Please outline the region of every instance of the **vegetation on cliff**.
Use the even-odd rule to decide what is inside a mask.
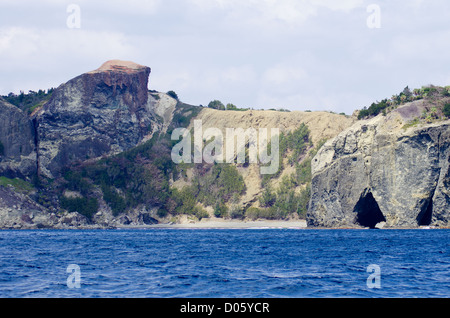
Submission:
[[[16,106],[21,109],[21,110],[30,114],[38,107],[42,106],[46,102],[49,100],[55,88],[51,88],[47,90],[43,90],[39,89],[37,92],[30,90],[27,94],[21,91],[18,95],[12,92],[7,95],[1,97],[8,102]]]
[[[190,215],[199,219],[210,216],[205,208],[210,207],[214,216],[224,218],[246,218],[284,219],[294,214],[304,218],[306,213],[310,196],[311,168],[311,160],[318,146],[314,148],[308,126],[302,122],[296,130],[282,132],[280,136],[280,155],[281,161],[277,174],[262,177],[261,182],[265,190],[252,202],[258,202],[257,207],[250,205],[243,205],[241,199],[247,190],[241,169],[249,168],[248,155],[244,164],[209,164],[205,162],[201,164],[174,164],[171,158],[171,150],[174,144],[170,137],[173,129],[180,127],[186,128],[203,108],[185,104],[178,100],[172,119],[165,134],[155,134],[152,139],[138,146],[113,156],[94,161],[80,161],[65,168],[60,177],[50,179],[43,176],[33,178],[36,201],[48,208],[80,213],[91,221],[104,203],[108,205],[115,217],[126,215],[139,206],[156,208],[159,217],[183,215]],[[188,183],[182,189],[171,185],[176,180],[184,180]],[[293,167],[293,173],[281,176],[285,166]],[[232,110],[238,109],[230,103],[225,109]],[[186,174],[188,170],[192,171],[192,177],[188,178]],[[272,181],[277,185],[271,186]]]
[[[390,98],[383,99],[382,101],[372,103],[369,107],[365,107],[358,112],[358,119],[366,119],[377,115],[381,113],[385,115],[399,106],[406,104],[406,103],[418,100],[423,100],[429,104],[429,110],[431,110],[422,116],[429,121],[435,118],[450,117],[444,110],[446,103],[450,98],[450,86],[443,87],[431,85],[429,86],[424,86],[419,89],[410,90],[408,86],[403,89],[403,91],[398,94],[394,95]]]
[[[312,159],[325,142],[325,140],[320,141],[315,147],[310,140],[308,127],[302,124],[300,127],[292,132],[282,133],[280,137],[280,155],[283,154],[282,158],[286,158],[287,164],[294,168],[294,172],[283,176],[277,188],[271,187],[270,180],[275,176],[266,176],[262,179],[264,191],[259,197],[260,208],[253,207],[247,210],[247,215],[251,218],[284,219],[296,213],[300,218],[305,218],[311,194],[311,163]]]

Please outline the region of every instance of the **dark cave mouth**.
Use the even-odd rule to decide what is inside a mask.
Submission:
[[[433,207],[433,201],[431,198],[428,203],[425,205],[423,209],[416,218],[418,226],[428,226],[431,224]]]
[[[355,207],[354,211],[357,213],[355,223],[363,227],[367,227],[371,229],[375,229],[377,224],[381,222],[386,222],[386,220],[371,192],[366,193],[368,194],[362,196],[359,200]]]

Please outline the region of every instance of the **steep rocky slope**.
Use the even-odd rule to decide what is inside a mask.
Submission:
[[[242,111],[218,110],[185,104],[167,94],[148,89],[149,68],[132,62],[113,60],[105,63],[97,70],[83,74],[63,84],[52,92],[50,99],[36,105],[31,116],[0,98],[0,228],[60,228],[137,226],[163,222],[210,217],[247,219],[304,217],[309,204],[307,223],[313,227],[376,227],[382,224],[388,227],[449,226],[450,194],[449,190],[450,176],[450,121],[438,119],[450,97],[417,100],[371,119],[356,121],[355,116],[346,116],[323,112]],[[175,128],[194,129],[194,121],[200,121],[204,133],[209,127],[221,131],[227,145],[227,128],[279,129],[282,147],[280,171],[270,176],[261,175],[261,163],[241,163],[222,165],[207,162],[174,164],[170,152],[177,141],[170,139]],[[211,136],[202,136],[205,147]],[[313,158],[324,139],[328,141]],[[17,177],[23,181],[12,180]]]
[[[318,145],[320,141],[329,139],[334,137],[343,130],[349,127],[355,122],[355,118],[336,114],[328,112],[305,112],[297,111],[287,112],[264,110],[230,111],[225,111],[208,108],[204,108],[193,120],[201,120],[204,132],[209,128],[216,128],[220,130],[224,137],[224,146],[227,142],[226,128],[242,128],[245,130],[249,128],[253,128],[257,130],[261,128],[278,128],[281,133],[296,130],[302,123],[306,124],[310,132],[310,137],[313,145]],[[238,167],[239,171],[244,177],[246,188],[246,193],[241,197],[240,204],[243,206],[258,204],[255,200],[261,193],[263,189],[261,182],[262,177],[259,165],[251,165],[243,167]],[[294,169],[293,165],[287,164],[287,158],[281,158],[285,163],[279,175],[271,181],[271,185],[275,188],[280,182],[283,176],[293,173]],[[175,185],[181,187],[187,184],[183,180],[179,180]],[[188,171],[188,175],[192,175],[192,171]],[[192,121],[189,128],[193,128]]]
[[[32,175],[36,173],[36,156],[35,133],[34,127],[26,114],[16,107],[6,102],[0,98],[0,175],[12,177],[22,177]]]
[[[312,194],[307,221],[310,226],[337,227],[352,227],[356,226],[373,227],[379,224],[389,227],[416,227],[421,225],[448,226],[450,219],[450,194],[449,190],[450,174],[449,166],[450,156],[450,120],[412,125],[408,123],[425,111],[426,106],[422,100],[405,105],[384,116],[380,115],[370,120],[359,121],[325,144],[314,159],[312,166]]]
[[[299,127],[300,123],[305,123],[310,130],[313,143],[317,143],[323,139],[328,139],[334,137],[340,132],[354,123],[355,119],[351,117],[327,112],[306,112],[296,111],[288,112],[264,110],[264,111],[257,110],[239,111],[222,111],[208,108],[204,108],[201,112],[195,119],[202,120],[204,129],[212,127],[218,128],[225,133],[226,128],[253,128],[257,129],[262,128],[278,128],[282,131],[291,131]]]
[[[105,63],[98,69],[81,75],[61,85],[54,90],[48,102],[37,105],[30,117],[17,107],[0,99],[0,178],[9,178],[0,180],[0,227],[27,228],[40,227],[95,226],[95,222],[77,212],[67,214],[61,206],[61,200],[67,197],[80,198],[80,193],[63,190],[74,186],[61,178],[64,172],[70,172],[75,166],[87,162],[92,162],[118,154],[142,144],[151,139],[154,134],[167,130],[178,102],[165,94],[148,90],[148,81],[150,68],[132,62],[113,60]],[[16,177],[33,182],[36,189],[23,191],[12,186]],[[95,189],[94,193],[88,195],[100,199],[100,209],[110,209],[103,204],[101,190]],[[107,220],[98,226],[113,226]]]
[[[55,90],[50,100],[35,116],[38,144],[38,165],[40,174],[49,178],[57,177],[62,168],[74,162],[116,154],[135,146],[155,131],[154,122],[153,99],[148,96],[148,79],[150,72],[150,68],[130,62],[113,60],[107,62],[97,70],[83,74],[63,84]]]

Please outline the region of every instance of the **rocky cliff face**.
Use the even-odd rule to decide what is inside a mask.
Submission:
[[[117,154],[142,144],[151,138],[156,133],[167,131],[176,110],[177,101],[166,94],[148,90],[148,79],[151,71],[148,67],[125,61],[113,60],[105,63],[97,70],[80,75],[55,89],[49,101],[30,116],[0,98],[0,176],[10,178],[18,177],[29,181],[36,175],[53,179],[54,184],[60,185],[64,178],[59,178],[64,170],[80,163]],[[14,188],[11,181],[3,180],[6,185],[0,186],[0,228],[74,228],[107,227],[125,223],[112,217],[111,210],[102,199],[102,193],[88,194],[99,198],[101,211],[91,220],[77,212],[70,213],[64,212],[59,204],[57,190],[47,183],[45,189],[39,187],[24,191]],[[146,224],[153,221],[146,210],[129,214],[127,218],[134,224]]]
[[[58,87],[54,92],[51,99],[35,116],[34,121],[36,126],[38,147],[38,168],[41,175],[52,178],[58,175],[63,167],[75,162],[118,153],[133,147],[146,138],[152,135],[156,128],[153,127],[154,117],[153,104],[155,99],[149,98],[148,89],[148,79],[151,69],[134,63],[114,60],[105,63],[97,70],[83,74]]]
[[[184,175],[176,179],[164,151],[169,150],[170,142],[148,143],[139,148],[135,157],[130,155],[126,160],[111,161],[104,169],[105,175],[133,164],[130,174],[121,175],[122,181],[134,180],[137,172],[142,178],[137,182],[119,189],[114,182],[104,187],[90,179],[83,184],[81,180],[60,178],[65,167],[81,167],[77,163],[94,164],[96,159],[117,154],[140,145],[157,133],[166,133],[177,127],[192,126],[193,120],[202,120],[203,129],[217,128],[224,132],[228,128],[279,128],[283,132],[294,131],[303,123],[309,127],[311,140],[315,146],[323,139],[332,138],[321,149],[312,161],[311,197],[307,219],[309,226],[334,227],[375,227],[383,224],[389,227],[450,226],[450,121],[442,121],[432,124],[404,125],[422,114],[426,107],[420,100],[398,108],[385,116],[379,116],[370,120],[355,122],[355,118],[327,113],[252,111],[221,111],[182,104],[165,94],[147,90],[150,68],[133,63],[114,60],[104,64],[97,70],[80,75],[57,88],[49,101],[30,118],[18,108],[0,99],[0,176],[29,178],[36,174],[53,180],[49,182],[43,178],[45,186],[36,187],[24,192],[10,186],[0,186],[0,228],[81,228],[152,224],[161,204],[151,198],[167,190],[165,181],[173,187],[181,190],[187,185],[192,185],[194,168],[185,165],[176,173]],[[258,165],[237,165],[237,170],[244,180],[246,192],[232,201],[240,206],[258,208],[258,199],[266,186],[277,188],[301,169],[290,162],[286,156],[280,174],[263,185]],[[99,205],[96,214],[66,213],[60,199],[96,199]],[[126,198],[125,189],[134,195],[141,190],[145,195],[143,201],[125,213],[112,211]],[[179,203],[162,198],[169,203],[162,208],[167,212]],[[79,188],[70,182],[79,182]],[[210,204],[208,213],[214,213]]]
[[[19,109],[0,98],[0,175],[4,175],[8,177],[19,177],[28,176],[34,174],[36,170],[36,160],[35,133],[33,125],[26,114]]]
[[[450,121],[412,127],[404,126],[407,121],[422,111],[420,102],[406,105],[389,114],[385,117],[381,115],[373,119],[358,122],[325,144],[313,160],[312,167],[313,178],[312,183],[312,194],[307,221],[309,226],[336,227],[351,227],[360,226],[372,228],[381,223],[389,227],[416,227],[421,225],[442,226],[450,226],[450,171],[449,167],[450,155]]]

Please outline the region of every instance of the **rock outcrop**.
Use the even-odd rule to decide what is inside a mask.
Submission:
[[[64,191],[58,193],[68,180],[60,178],[66,167],[114,155],[138,146],[159,133],[163,135],[178,126],[192,127],[193,120],[202,120],[203,129],[217,128],[224,132],[228,128],[278,128],[282,131],[294,131],[302,122],[308,126],[312,143],[317,146],[321,140],[331,138],[321,149],[312,161],[311,197],[307,219],[308,225],[314,227],[384,227],[450,226],[450,120],[426,124],[411,121],[427,110],[422,100],[398,108],[384,116],[379,116],[369,120],[355,122],[355,118],[322,112],[221,111],[184,104],[166,94],[148,90],[149,67],[130,62],[114,60],[105,63],[97,70],[80,75],[55,89],[49,101],[30,116],[0,98],[0,176],[30,180],[33,176],[46,177],[33,179],[47,185],[45,190],[38,187],[28,192],[13,188],[14,181],[0,187],[0,228],[105,228],[117,226],[141,226],[157,223],[158,207],[153,200],[142,201],[125,214],[116,214],[105,197],[103,187],[95,183],[88,193]],[[256,165],[242,166],[237,169],[245,180],[246,192],[240,199],[240,206],[249,208],[263,191],[259,169]],[[62,194],[67,198],[95,198],[100,205],[95,215],[66,212],[58,200]],[[150,156],[135,158],[144,166],[145,186],[159,176]],[[292,176],[296,167],[283,157],[285,165],[279,176],[270,181],[270,186],[278,186],[283,178]],[[169,181],[171,186],[180,189],[192,182],[193,168],[186,166],[185,177]],[[153,195],[164,187],[162,174],[157,186],[144,188]],[[110,185],[111,199],[123,198],[122,190]],[[52,201],[41,200],[40,191]],[[167,148],[151,148],[156,154]],[[163,208],[173,209],[176,201]]]
[[[450,155],[450,121],[442,121],[438,123],[413,126],[404,126],[409,120],[421,112],[421,103],[417,102],[403,106],[385,116],[381,115],[370,120],[359,121],[325,144],[312,161],[312,193],[307,220],[309,226],[330,227],[368,227],[373,228],[380,224],[390,227],[445,226],[450,225],[450,171],[449,167]]]
[[[33,175],[36,171],[36,158],[35,135],[34,127],[26,114],[25,114],[17,107],[8,103],[0,98],[0,174],[9,177],[21,177]]]
[[[154,120],[153,104],[155,100],[148,95],[148,78],[151,71],[149,67],[143,66],[130,62],[114,60],[105,63],[97,70],[83,74],[63,84],[55,90],[51,98],[35,116],[34,120],[36,125],[38,148],[38,167],[40,175],[52,178],[58,176],[63,168],[72,163],[119,153],[135,146],[153,134],[156,128],[153,124]]]
[[[0,187],[0,229],[43,229],[47,228],[56,229],[87,228],[99,228],[100,226],[91,224],[86,217],[76,212],[71,213],[65,212],[57,212],[49,210],[32,199],[29,194],[18,191],[12,187]]]

